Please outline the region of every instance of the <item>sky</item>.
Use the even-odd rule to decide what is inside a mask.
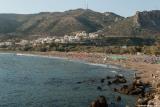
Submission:
[[[52,12],[63,11],[73,9],[82,8],[86,8],[86,0],[0,0],[0,13],[13,13],[26,14],[44,12]],[[155,10],[160,10],[160,0],[88,0],[88,8],[99,12],[113,12],[122,16],[126,16],[125,17],[134,15],[136,11]]]

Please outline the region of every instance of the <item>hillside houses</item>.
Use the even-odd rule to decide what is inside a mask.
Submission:
[[[89,33],[89,37],[90,39],[94,39],[98,38],[99,35],[96,33]]]
[[[87,33],[84,31],[80,32],[77,32],[71,35],[65,35],[62,37],[55,37],[57,36],[49,37],[43,37],[33,40],[24,40],[24,39],[16,41],[12,41],[0,42],[0,46],[9,46],[13,45],[14,42],[15,45],[24,46],[29,45],[36,46],[41,44],[45,44],[58,43],[78,43],[82,41],[90,39],[94,39],[98,38],[99,35],[96,33]]]
[[[21,41],[14,44],[18,45],[23,46],[30,44],[30,41],[28,40],[21,40]]]
[[[12,42],[8,41],[6,42],[0,42],[0,47],[8,46],[12,46],[14,44]]]
[[[60,37],[54,40],[55,43],[76,43],[82,41],[80,40],[93,39],[98,38],[99,35],[95,33],[89,33],[89,34],[84,31],[82,32],[78,32],[72,35],[65,35],[64,37]]]
[[[39,38],[33,42],[43,44],[48,43],[52,43],[55,39],[55,37],[48,37],[44,38]]]

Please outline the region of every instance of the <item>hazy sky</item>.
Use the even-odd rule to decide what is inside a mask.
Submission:
[[[85,0],[0,0],[0,13],[25,13],[23,14],[31,13],[35,13],[49,11],[49,12],[58,11],[62,11],[72,9],[80,8],[84,8],[86,7],[85,2]],[[89,9],[96,10],[94,11],[106,12],[104,11],[114,12],[120,15],[125,16],[129,16],[133,15],[136,11],[151,10],[160,10],[160,0],[88,0],[89,5]]]

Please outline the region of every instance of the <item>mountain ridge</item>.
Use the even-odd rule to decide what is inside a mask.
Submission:
[[[159,35],[160,33],[160,10],[154,10],[150,11],[146,11],[140,12],[137,11],[135,15],[130,17],[125,18],[125,19],[114,24],[109,28],[106,28],[106,33],[116,35],[125,35],[138,36],[136,35],[142,36]]]
[[[89,33],[91,32],[95,32],[99,30],[101,30],[104,35],[110,35],[131,36],[135,36],[142,35],[140,36],[151,35],[159,35],[160,33],[160,10],[145,11],[141,12],[135,12],[137,13],[133,16],[129,17],[126,18],[111,12],[106,12],[102,13],[87,9],[77,9],[73,10],[70,10],[62,12],[42,12],[35,14],[0,14],[0,34],[13,34],[18,35],[18,34],[27,36],[28,35],[35,35],[33,34],[41,35],[62,36],[66,34],[71,34],[72,32],[81,31],[85,31]]]

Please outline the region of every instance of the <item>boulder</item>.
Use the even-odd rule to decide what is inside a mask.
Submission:
[[[118,84],[122,83],[126,83],[128,81],[124,78],[117,78],[113,80],[112,83]]]
[[[97,90],[103,91],[102,90],[102,89],[99,85],[97,88]]]
[[[136,89],[130,91],[129,89],[129,94],[132,95],[138,95],[142,93],[144,91],[140,88],[136,88]]]
[[[147,106],[148,107],[154,107],[154,101],[153,100],[149,100]]]
[[[113,91],[116,92],[119,90],[116,88],[114,88]]]
[[[92,102],[90,106],[91,107],[100,107],[100,104],[98,100],[96,100]]]
[[[142,98],[138,98],[137,103],[137,105],[147,106],[148,104],[148,100],[149,102],[148,98],[144,98],[140,97]]]
[[[101,79],[101,81],[99,82],[104,83],[105,79]]]
[[[121,97],[119,96],[117,96],[116,99],[117,102],[120,102],[121,101]]]
[[[105,97],[103,96],[99,96],[96,100],[91,103],[90,107],[108,107],[107,101]]]
[[[99,95],[98,100],[100,104],[100,107],[108,107],[108,105],[105,97],[104,96],[100,96]]]
[[[107,75],[106,79],[112,79],[112,77],[108,76]]]
[[[140,85],[138,84],[137,86],[137,83],[133,82],[133,84],[128,85],[124,85],[117,91],[124,94],[133,95],[140,95],[144,96],[145,92],[144,93],[145,87],[146,86]]]
[[[111,85],[113,83],[110,81],[108,81],[107,85]]]
[[[123,75],[116,75],[114,80],[111,82],[117,84],[123,83],[126,83],[127,81]]]

